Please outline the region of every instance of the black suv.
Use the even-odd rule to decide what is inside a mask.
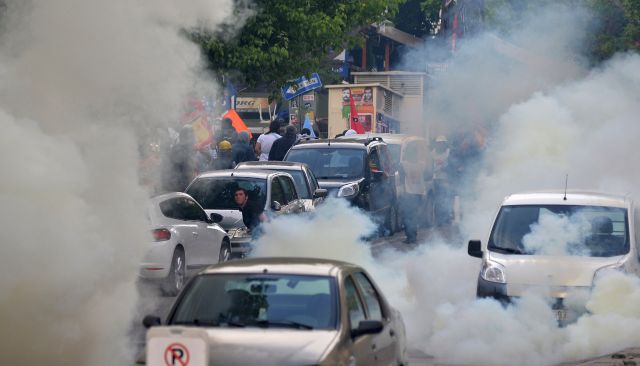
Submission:
[[[321,188],[327,189],[330,196],[342,197],[351,201],[353,205],[361,208],[371,213],[373,218],[377,221],[387,234],[391,234],[397,230],[397,214],[395,177],[386,143],[379,136],[364,140],[360,139],[318,140],[304,141],[292,147],[285,157],[285,161],[289,161],[306,163],[315,175]]]

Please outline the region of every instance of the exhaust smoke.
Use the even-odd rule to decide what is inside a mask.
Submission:
[[[492,220],[503,197],[514,192],[551,189],[563,190],[565,174],[569,174],[568,189],[580,188],[638,194],[640,175],[631,163],[640,159],[640,152],[635,146],[640,127],[635,122],[640,114],[640,56],[633,54],[619,55],[600,67],[589,70],[580,53],[589,23],[589,12],[583,9],[552,5],[514,27],[508,38],[485,33],[467,40],[447,69],[433,80],[427,100],[428,123],[433,127],[430,136],[482,132],[486,143],[483,153],[461,173],[460,190],[462,214],[460,227],[463,238],[487,240]],[[449,240],[431,239],[415,251],[400,253],[389,250],[373,258],[358,239],[370,229],[357,214],[344,214],[345,208],[333,203],[320,208],[316,214],[324,219],[280,218],[267,225],[265,239],[258,244],[256,255],[286,255],[327,257],[354,262],[366,267],[392,304],[403,313],[411,347],[423,350],[443,363],[473,365],[550,365],[592,357],[640,344],[636,330],[640,319],[637,313],[640,284],[634,274],[611,273],[599,276],[591,293],[577,293],[566,299],[568,304],[581,303],[589,310],[574,323],[559,328],[552,307],[553,301],[543,293],[529,292],[507,307],[488,299],[475,299],[476,282],[481,263]],[[565,233],[565,238],[555,237],[555,254],[563,253],[567,243],[581,238],[581,229],[566,233],[576,222],[550,217],[528,241],[536,247],[548,226]],[[418,52],[408,55],[408,64],[430,59],[428,54]],[[283,229],[277,235],[274,226]]]
[[[127,335],[136,306],[135,280],[143,243],[150,240],[144,214],[147,193],[138,183],[138,131],[176,121],[183,98],[193,91],[215,93],[215,85],[202,74],[198,48],[180,35],[181,27],[214,27],[232,15],[233,0],[193,1],[185,4],[167,0],[148,2],[80,0],[44,1],[5,0],[0,3],[0,168],[3,174],[0,192],[2,230],[0,236],[5,249],[0,263],[3,273],[0,285],[1,332],[3,363],[30,365],[95,365],[132,364],[133,350]]]

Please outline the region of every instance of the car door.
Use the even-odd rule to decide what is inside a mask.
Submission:
[[[184,248],[185,254],[185,260],[187,267],[193,263],[193,253],[196,245],[195,241],[197,237],[198,227],[198,223],[192,220],[184,201],[184,197],[177,197],[161,202],[160,206],[161,211],[165,217],[172,219],[170,226],[177,234],[177,238],[176,245],[180,245]]]
[[[273,214],[278,215],[282,214],[286,204],[285,199],[285,195],[284,190],[281,183],[278,175],[274,175],[276,176],[272,176],[270,186],[269,208]]]
[[[349,332],[358,327],[359,322],[366,319],[366,315],[363,301],[354,281],[351,276],[347,276],[344,281],[345,299],[348,313],[346,314],[349,320]],[[352,355],[355,359],[355,365],[371,366],[375,364],[375,356],[373,350],[373,335],[362,335],[352,340]]]
[[[373,342],[372,346],[374,349],[376,365],[393,365],[400,359],[400,355],[396,355],[397,345],[396,331],[388,314],[386,314],[378,293],[364,272],[356,272],[353,276],[362,295],[366,308],[367,320],[377,320],[383,322],[384,328],[380,333],[373,335]]]
[[[296,190],[294,181],[289,177],[284,175],[279,177],[282,186],[284,191],[287,209],[284,211],[287,213],[300,213],[305,211],[304,204],[299,198]]]
[[[305,174],[308,184],[311,196],[313,200],[313,206],[316,206],[321,203],[324,199],[325,198],[313,198],[314,196],[314,192],[318,189],[320,188],[316,178],[312,171],[309,169],[304,169]]]
[[[194,237],[194,244],[193,242],[191,269],[197,269],[218,262],[220,248],[222,237],[220,232],[210,227],[209,220],[205,212],[199,204],[192,199],[185,197],[184,200],[185,210],[190,220],[194,222],[197,226],[197,231]]]
[[[368,156],[368,174],[370,178],[369,181],[369,205],[371,212],[380,215],[384,215],[385,211],[389,206],[386,190],[386,181],[384,177],[384,171],[381,162],[378,148],[375,146],[370,149]]]

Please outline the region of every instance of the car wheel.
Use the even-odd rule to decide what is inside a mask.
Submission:
[[[163,293],[168,296],[173,296],[177,295],[184,286],[186,279],[186,267],[184,250],[180,247],[177,247],[174,252],[170,268],[170,272],[165,281],[163,288]]]
[[[389,209],[387,216],[386,224],[387,232],[388,235],[391,236],[398,230],[397,221],[397,210],[395,205],[392,205]]]
[[[221,263],[226,262],[231,259],[231,254],[232,256],[230,244],[227,238],[222,243],[220,249],[218,262]]]

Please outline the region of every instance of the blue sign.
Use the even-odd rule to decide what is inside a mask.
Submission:
[[[314,72],[309,79],[303,76],[295,80],[289,84],[282,87],[282,94],[285,99],[288,100],[312,90],[322,87],[322,83],[318,74]]]

